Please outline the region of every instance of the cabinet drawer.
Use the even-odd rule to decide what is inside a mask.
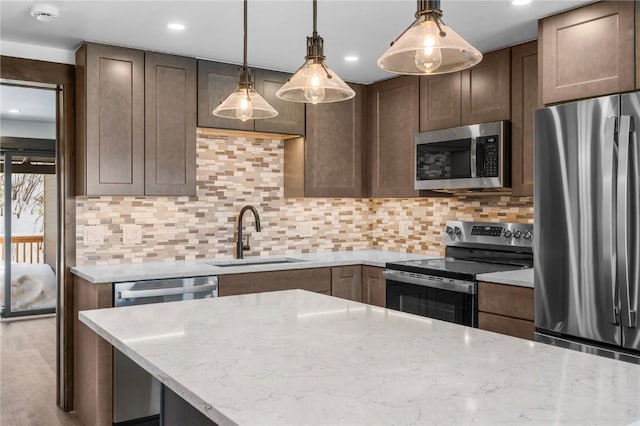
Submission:
[[[479,283],[478,301],[479,311],[493,313],[510,317],[534,321],[534,297],[532,288],[522,287],[484,282]]]
[[[304,269],[280,271],[261,272],[240,274],[224,275],[219,276],[219,296],[225,296],[274,291],[296,289],[302,289],[330,295],[331,289],[331,273],[330,268],[313,268],[311,269]]]
[[[478,316],[479,328],[485,330],[516,337],[533,340],[535,327],[533,321],[522,320],[484,312],[479,312]]]

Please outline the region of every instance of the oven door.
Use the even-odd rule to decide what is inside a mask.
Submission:
[[[472,327],[477,327],[477,287],[474,282],[470,281],[451,280],[444,278],[391,270],[385,270],[384,275],[386,279],[386,308],[423,316]]]

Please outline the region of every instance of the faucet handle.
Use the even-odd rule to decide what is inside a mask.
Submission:
[[[243,244],[242,248],[244,252],[250,250],[249,237],[251,236],[247,235],[246,238],[246,244]]]

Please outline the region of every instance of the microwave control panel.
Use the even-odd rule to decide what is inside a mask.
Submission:
[[[483,136],[477,138],[477,147],[478,175],[480,177],[499,177],[499,159],[498,136],[494,135],[495,136]]]

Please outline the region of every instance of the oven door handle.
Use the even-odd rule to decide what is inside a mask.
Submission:
[[[403,283],[410,284],[456,292],[460,293],[473,294],[477,294],[477,287],[473,281],[467,281],[417,274],[409,273],[401,271],[389,270],[384,270],[383,273],[384,277],[388,280]]]

